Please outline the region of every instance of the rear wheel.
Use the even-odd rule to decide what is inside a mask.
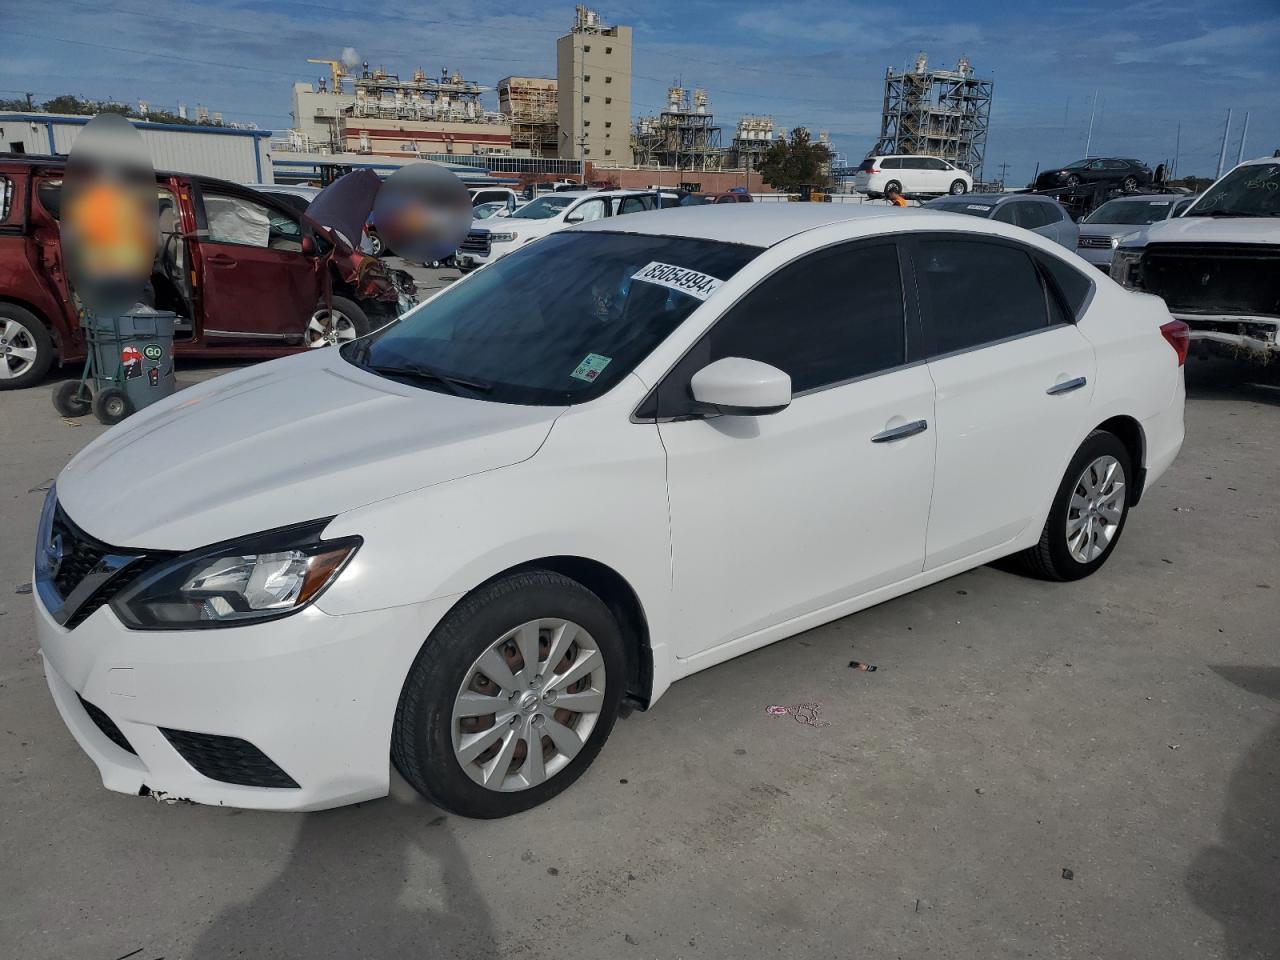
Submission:
[[[0,390],[25,388],[34,385],[44,377],[53,361],[54,347],[50,334],[38,317],[24,308],[0,302]]]
[[[347,298],[333,296],[329,307],[322,301],[318,303],[304,334],[305,343],[310,349],[342,344],[366,335],[371,329],[369,320],[362,308]]]
[[[1136,191],[1138,187],[1138,181],[1136,177],[1130,175],[1125,177],[1121,185],[1123,191],[1128,193]]]
[[[883,194],[883,196],[887,197],[889,193],[896,189],[899,192],[901,192],[901,186],[900,182],[893,180],[886,183]]]
[[[1029,572],[1044,579],[1064,581],[1080,579],[1093,573],[1104,564],[1118,541],[1127,519],[1133,468],[1129,452],[1119,438],[1109,432],[1095,431],[1089,435],[1074,456],[1059,487],[1038,544],[1019,555],[1022,566]]]
[[[949,191],[951,195],[964,195],[967,191],[967,185],[963,179],[957,179],[951,183]]]
[[[581,584],[549,571],[532,570],[504,577],[476,590],[445,617],[424,644],[405,682],[397,708],[392,739],[392,758],[397,768],[416,789],[437,805],[460,815],[481,818],[505,817],[545,802],[572,784],[594,760],[613,727],[623,690],[625,655],[619,627],[603,602]]]
[[[70,418],[78,418],[90,412],[92,403],[87,386],[78,379],[57,384],[53,392],[52,402],[59,415]]]

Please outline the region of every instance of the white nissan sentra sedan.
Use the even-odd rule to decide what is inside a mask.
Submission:
[[[49,686],[62,716],[110,789],[246,807],[309,811],[386,794],[392,765],[442,808],[473,817],[501,817],[547,801],[581,776],[605,743],[622,704],[649,707],[680,677],[1009,554],[1046,579],[1073,580],[1098,571],[1118,544],[1128,511],[1175,457],[1183,440],[1185,329],[1156,297],[1128,292],[1061,247],[1014,226],[954,214],[799,204],[676,209],[613,219],[552,235],[468,277],[384,329],[336,350],[312,351],[216,378],[142,411],[89,445],[62,471],[42,513],[36,555],[36,615]]]

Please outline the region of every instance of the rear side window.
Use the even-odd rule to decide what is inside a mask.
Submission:
[[[1026,229],[1033,229],[1043,226],[1048,222],[1044,214],[1044,205],[1033,202],[1020,202],[1013,205],[1016,212],[1016,224]]]
[[[1072,319],[1079,319],[1094,289],[1093,279],[1059,258],[1042,254],[1037,257],[1042,266],[1052,279],[1068,308]]]
[[[1019,247],[980,240],[940,237],[920,239],[916,261],[917,279],[931,322],[934,355],[946,354],[1046,328],[1049,324],[1045,289],[1031,256]]]
[[[905,363],[906,346],[903,292],[896,245],[890,242],[867,245],[845,245],[813,253],[773,275],[750,293],[711,329],[709,362],[733,355],[769,363],[790,374],[794,393],[835,384]]]
[[[903,169],[903,160],[900,158],[886,158],[881,161],[880,166],[881,169]]]

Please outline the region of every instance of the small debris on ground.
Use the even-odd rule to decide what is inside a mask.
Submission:
[[[29,489],[27,493],[48,492],[54,483],[54,479],[48,479],[41,484]]]
[[[874,672],[878,669],[876,665],[870,664],[857,660],[853,660],[849,662],[849,667],[850,667],[861,672]]]
[[[792,715],[797,722],[816,727],[824,727],[830,725],[828,721],[822,721],[817,719],[821,704],[813,704],[806,703],[793,706],[775,705],[766,706],[766,713],[771,716],[779,716]]]
[[[558,868],[554,867],[548,867],[546,871],[548,875],[553,876],[558,876],[559,872]]]
[[[1178,506],[1173,508],[1175,512],[1193,512],[1195,508]]]
[[[1063,867],[1061,873],[1062,879],[1067,880],[1073,880],[1074,876],[1073,870]]]
[[[28,595],[32,593],[32,582],[25,582],[17,586],[15,590],[15,595]]]
[[[956,590],[956,594],[962,596],[967,595],[968,591],[963,589]]]
[[[748,752],[743,748],[738,747],[734,751],[735,755],[744,755]]]
[[[631,945],[638,945],[639,941],[636,937],[629,933],[624,935],[625,942]]]
[[[628,779],[624,778],[620,778],[619,781],[620,784],[625,785],[629,783]]]
[[[981,787],[975,788],[975,793],[979,795],[985,794],[985,788]]]
[[[1180,744],[1168,744],[1169,749],[1174,750],[1180,749],[1179,748]]]

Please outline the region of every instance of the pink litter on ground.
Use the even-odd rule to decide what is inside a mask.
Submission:
[[[766,713],[770,715],[777,716],[787,715],[791,713],[791,709],[785,706],[777,705],[771,705],[766,707]]]

